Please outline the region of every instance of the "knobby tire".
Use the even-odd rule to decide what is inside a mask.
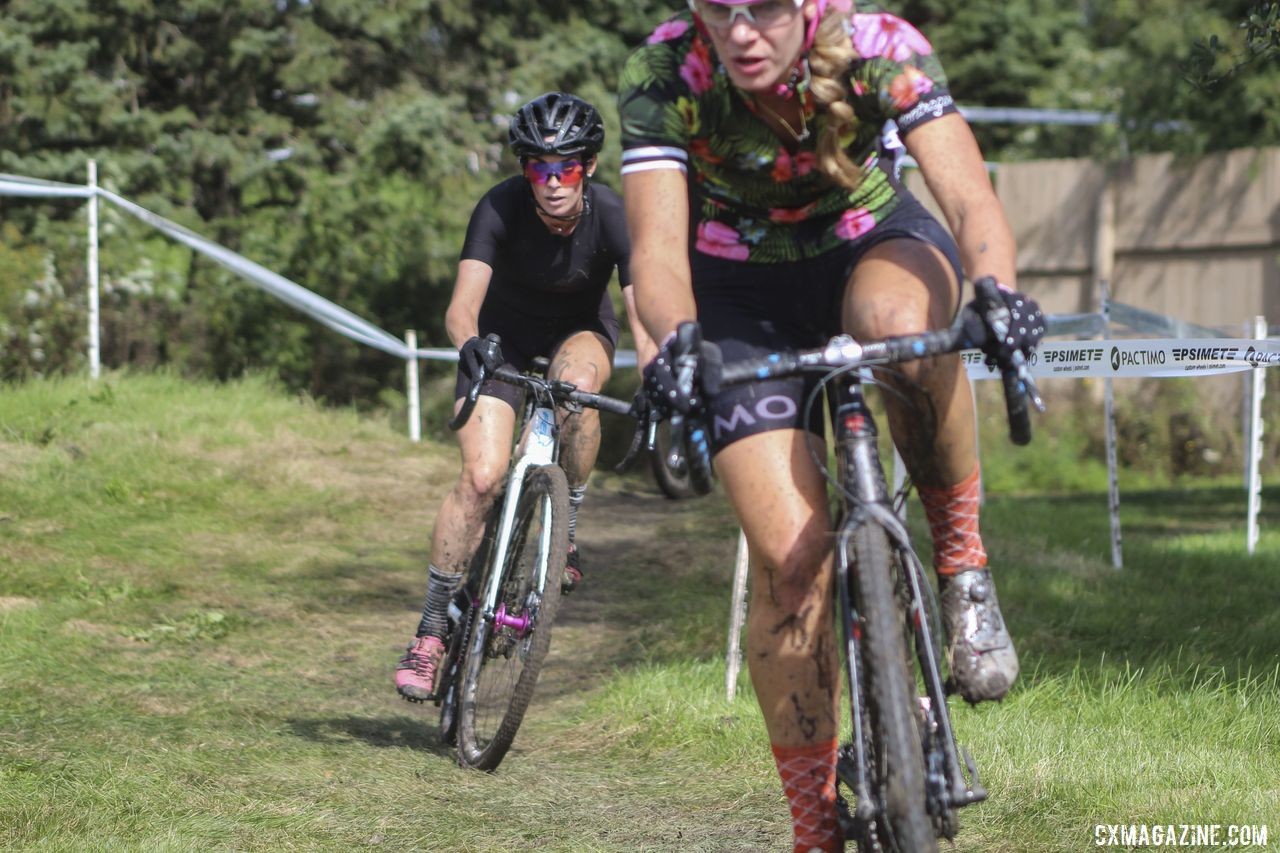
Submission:
[[[439,729],[439,736],[442,743],[448,746],[457,746],[459,720],[459,700],[460,676],[465,659],[465,653],[470,640],[477,610],[477,606],[473,603],[465,609],[459,622],[454,628],[455,633],[450,638],[443,664],[444,682],[441,687],[442,695]],[[463,587],[469,590],[469,584]]]
[[[862,628],[861,652],[864,663],[865,695],[872,732],[873,795],[879,798],[883,810],[875,824],[882,849],[904,853],[930,853],[937,850],[936,838],[927,812],[921,732],[917,722],[918,706],[914,679],[909,669],[902,614],[895,593],[893,562],[895,556],[885,530],[875,523],[862,523],[850,540],[848,558],[853,571],[854,597]]]
[[[501,515],[503,496],[501,493],[493,502],[487,515],[480,544],[472,556],[463,580],[462,593],[467,602],[461,618],[448,639],[446,654],[442,662],[443,681],[440,688],[440,719],[438,729],[439,738],[444,745],[456,747],[460,704],[458,700],[462,670],[478,606],[477,580],[481,577],[490,561],[493,543]]]
[[[526,612],[531,602],[536,605],[531,630],[519,638],[514,631],[475,614],[462,668],[458,721],[458,759],[463,766],[494,771],[508,751],[530,701],[542,665],[549,648],[552,627],[560,600],[562,579],[568,547],[568,490],[564,471],[554,464],[532,468],[526,473],[511,533],[510,547],[500,571],[502,576],[498,601],[513,612]],[[534,588],[542,528],[548,503],[551,517],[546,582],[540,596]],[[488,566],[477,589],[486,590],[493,565]]]

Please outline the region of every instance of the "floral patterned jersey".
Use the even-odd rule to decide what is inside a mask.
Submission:
[[[810,98],[803,98],[810,134],[800,142],[787,147],[757,113],[748,96],[736,89],[714,54],[710,40],[696,30],[690,11],[668,18],[629,58],[621,75],[619,101],[622,125],[623,175],[650,169],[677,168],[689,174],[696,231],[696,248],[703,253],[739,261],[774,262],[811,258],[870,231],[898,204],[902,189],[879,164],[878,139],[885,121],[894,119],[903,135],[927,121],[956,111],[942,70],[927,39],[909,23],[860,0],[850,14],[855,59],[849,70],[850,102],[858,122],[844,143],[851,160],[860,166],[863,177],[857,189],[849,191],[817,170],[815,149],[825,115],[814,115]]]

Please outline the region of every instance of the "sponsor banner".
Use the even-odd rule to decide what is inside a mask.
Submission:
[[[1238,372],[1258,367],[1280,367],[1280,340],[1204,338],[1193,339],[1084,341],[1042,344],[1029,361],[1033,378],[1066,378],[1101,377],[1126,378],[1200,376]],[[984,354],[976,350],[966,350],[961,355],[971,379],[998,379],[998,371],[986,366]]]

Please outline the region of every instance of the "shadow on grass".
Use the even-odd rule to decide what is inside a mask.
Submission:
[[[1244,549],[1247,498],[1240,487],[1190,484],[1184,488],[1121,492],[1124,568],[1118,571],[1110,566],[1110,536],[1106,494],[992,499],[984,511],[983,526],[999,580],[1001,599],[1029,677],[1057,677],[1082,670],[1100,674],[1137,667],[1162,674],[1161,683],[1173,692],[1212,677],[1222,682],[1243,684],[1280,668],[1280,556],[1274,536],[1280,525],[1280,487],[1264,488],[1260,521],[1265,539],[1252,557]],[[622,639],[591,664],[623,668],[642,663],[724,658],[736,527],[719,511],[704,504],[600,495],[602,510],[610,514],[615,528],[609,542],[592,548],[591,525],[583,526],[584,557],[591,559],[586,582],[558,619],[562,625],[605,625],[617,630]]]
[[[353,740],[359,741],[374,747],[387,748],[406,748],[423,751],[442,756],[453,756],[454,749],[441,742],[436,726],[424,724],[416,720],[401,716],[375,718],[349,715],[329,718],[292,718],[287,721],[294,735],[303,739],[324,744],[336,744]]]
[[[358,552],[333,558],[315,559],[300,567],[272,579],[273,585],[305,611],[314,613],[351,612],[355,611],[386,614],[402,610],[416,612],[420,610],[427,577],[423,548],[404,547],[387,549],[367,555]],[[415,572],[406,572],[406,567],[422,565],[420,578]]]

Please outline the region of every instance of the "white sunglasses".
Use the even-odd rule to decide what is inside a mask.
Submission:
[[[729,30],[733,27],[739,17],[755,28],[767,28],[778,24],[787,19],[804,4],[804,0],[763,0],[757,3],[740,5],[730,5],[708,2],[704,0],[688,0],[689,8],[709,26],[719,29]]]

